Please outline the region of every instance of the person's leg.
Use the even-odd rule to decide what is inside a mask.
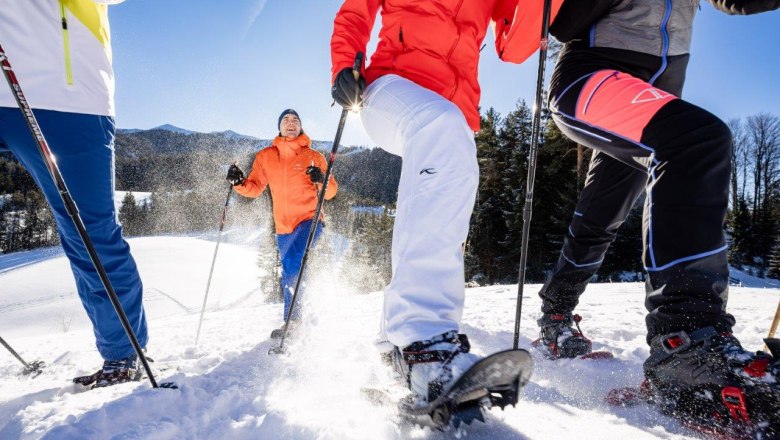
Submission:
[[[292,232],[288,234],[278,234],[277,239],[282,265],[282,286],[284,293],[284,303],[283,316],[286,321],[290,310],[295,288],[311,226],[313,220],[307,220],[298,224]],[[302,282],[291,320],[297,320],[300,318],[301,302],[303,295],[304,283]],[[319,224],[313,237],[311,247],[313,248],[315,244],[322,232],[322,226]]]
[[[720,331],[730,331],[735,319],[725,311],[728,285],[728,274],[725,257],[726,249],[722,226],[726,214],[731,141],[728,127],[712,114],[629,75],[614,71],[599,71],[566,89],[553,91],[551,106],[556,122],[564,133],[574,140],[604,152],[626,163],[646,171],[648,175],[647,195],[644,218],[645,265],[647,272],[648,342],[656,335],[682,330],[689,331],[712,325]]]
[[[383,149],[403,157],[392,249],[393,275],[386,292],[385,309],[386,331],[390,341],[401,347],[459,328],[465,294],[462,244],[466,239],[470,217],[474,204],[478,179],[475,139],[462,113],[454,104],[437,94],[401,77],[389,75],[378,80],[366,90],[362,119],[367,132]]]
[[[728,281],[725,240],[722,227],[726,214],[731,151],[731,136],[728,127],[711,113],[628,75],[613,71],[599,71],[564,91],[554,90],[551,105],[556,122],[565,134],[577,141],[601,150],[627,163],[645,167],[649,176],[644,216],[644,264],[648,272],[646,306],[649,312],[646,321],[651,354],[644,364],[644,372],[650,386],[681,414],[708,423],[714,420],[727,426],[734,422],[743,423],[749,418],[754,422],[777,423],[776,406],[780,400],[778,381],[780,362],[764,354],[745,351],[730,331],[736,320],[726,312]]]
[[[565,235],[560,257],[539,293],[542,300],[542,313],[547,314],[571,315],[589,282],[599,269],[607,251],[636,201],[644,190],[647,179],[647,173],[628,166],[600,151],[594,151],[585,184],[579,196],[571,223]]]
[[[295,278],[298,272],[295,268],[294,248],[292,246],[294,242],[293,233],[287,234],[277,234],[276,239],[282,268],[281,281],[281,288],[283,292],[283,298],[284,302],[283,309],[283,319],[286,320],[288,315],[292,294],[295,284]]]
[[[142,302],[142,283],[129,247],[123,238],[114,204],[114,120],[110,117],[41,110],[34,111],[69,191],[77,206],[83,223],[141,346],[145,347],[148,340],[146,320]],[[81,301],[93,325],[97,348],[105,360],[116,360],[132,356],[134,351],[71,218],[67,212],[55,185],[19,110],[14,108],[0,108],[0,136],[40,187],[52,208],[64,251],[69,259]]]
[[[365,92],[362,119],[367,132],[380,147],[403,158],[392,246],[393,276],[385,291],[384,326],[388,341],[404,350],[399,351],[410,388],[420,398],[430,400],[436,397],[444,387],[476,361],[477,357],[468,353],[467,338],[458,335],[465,297],[462,244],[466,239],[478,183],[478,171],[474,135],[459,108],[439,95],[401,77],[388,75],[374,82]]]

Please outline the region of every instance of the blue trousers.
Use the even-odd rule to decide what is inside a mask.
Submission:
[[[33,110],[69,191],[77,206],[82,220],[141,346],[145,347],[148,340],[146,321],[142,303],[142,283],[128,244],[123,238],[114,205],[114,142],[115,126],[113,117],[42,110]],[[93,326],[98,351],[105,360],[115,360],[130,356],[134,350],[109,299],[84,245],[68,213],[19,109],[0,107],[0,151],[10,151],[26,169],[41,189],[52,209],[64,251],[69,260],[81,301]]]
[[[281,283],[284,294],[284,319],[287,320],[291,305],[293,296],[305,249],[306,243],[313,219],[299,223],[292,232],[288,234],[277,234],[277,243],[282,264],[282,279]],[[295,309],[290,320],[296,320],[300,318],[301,301],[304,289],[303,280],[299,291]],[[321,234],[323,225],[320,221],[315,231],[312,243],[312,248]]]

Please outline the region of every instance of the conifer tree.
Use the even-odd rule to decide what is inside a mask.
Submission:
[[[480,176],[476,204],[472,217],[467,249],[473,255],[469,259],[466,276],[467,281],[477,276],[490,284],[501,279],[500,262],[507,251],[497,242],[507,235],[507,228],[504,219],[502,199],[503,191],[503,171],[506,165],[505,153],[499,145],[498,130],[501,123],[501,117],[492,107],[481,119],[481,128],[476,136],[477,156],[480,169]]]
[[[743,197],[738,197],[737,207],[731,213],[729,217],[729,225],[731,242],[728,255],[729,263],[742,270],[743,264],[751,264],[750,257],[751,223],[751,216],[748,207],[748,203]]]
[[[767,276],[771,278],[780,279],[780,235],[775,241],[770,258],[768,267]]]
[[[139,224],[141,220],[140,215],[140,209],[136,204],[136,200],[132,192],[128,191],[123,198],[119,211],[119,220],[123,227],[123,231],[126,236],[133,236],[138,234],[140,228]]]

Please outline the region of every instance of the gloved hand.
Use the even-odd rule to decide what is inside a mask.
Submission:
[[[316,184],[324,182],[324,175],[322,171],[319,167],[313,165],[306,168],[306,174],[308,174],[312,182]]]
[[[230,184],[234,186],[239,185],[243,183],[245,179],[244,174],[238,166],[234,164],[229,167],[227,174],[226,179]]]
[[[356,82],[352,68],[344,68],[337,76],[332,87],[331,93],[334,100],[343,107],[350,108],[362,105],[362,94],[366,84],[361,75]]]

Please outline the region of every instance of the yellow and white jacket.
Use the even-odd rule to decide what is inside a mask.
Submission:
[[[0,0],[0,42],[17,77],[28,101],[33,108],[97,115],[114,116],[114,75],[111,63],[112,58],[107,10],[107,4],[119,3],[124,0]],[[17,107],[16,103],[7,84],[0,84],[0,107]]]

